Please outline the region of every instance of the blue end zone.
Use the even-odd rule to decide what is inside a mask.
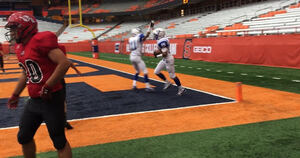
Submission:
[[[79,119],[91,117],[103,116],[121,114],[137,112],[141,112],[157,110],[178,108],[194,106],[201,106],[209,104],[226,103],[233,102],[234,100],[201,92],[194,90],[188,89],[183,96],[176,96],[177,91],[177,87],[172,85],[165,93],[161,90],[164,84],[150,79],[150,83],[156,86],[155,92],[149,93],[141,89],[137,92],[130,90],[126,90],[106,92],[102,92],[95,88],[83,82],[67,84],[67,105],[68,110],[67,115],[68,119]],[[9,127],[18,125],[19,119],[26,99],[22,98],[17,110],[8,110],[6,106],[7,99],[0,99],[0,109],[1,113],[0,118],[0,128]],[[132,80],[133,75],[97,66],[81,62],[73,61],[78,63],[78,66],[87,66],[100,70],[98,71],[83,74],[86,76],[103,75],[112,74],[127,78]],[[68,75],[65,77],[77,77],[77,75]],[[139,81],[143,82],[143,78],[139,77]],[[11,79],[1,81],[12,81],[16,79]]]

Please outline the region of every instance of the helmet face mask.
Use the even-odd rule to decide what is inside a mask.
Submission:
[[[5,29],[9,31],[5,33],[5,37],[8,42],[16,41],[20,41],[19,40],[17,36],[18,35],[17,31],[18,25],[16,24],[9,24],[11,25],[7,25],[6,24]]]
[[[17,12],[10,15],[10,16],[7,21],[8,21],[4,28],[8,30],[9,31],[5,33],[6,40],[10,42],[15,41],[17,42],[15,43],[22,43],[24,40],[38,32],[37,26],[37,22],[35,18],[35,17],[32,16],[22,12]]]

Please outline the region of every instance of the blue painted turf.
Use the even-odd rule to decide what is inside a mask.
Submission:
[[[136,112],[143,112],[153,110],[170,109],[200,105],[198,106],[217,103],[233,102],[233,100],[216,96],[201,92],[188,89],[183,96],[176,96],[177,91],[177,87],[172,85],[165,93],[161,90],[164,84],[150,79],[150,83],[155,86],[155,92],[149,93],[142,89],[137,90],[139,91],[125,90],[106,92],[102,92],[91,86],[83,82],[67,84],[67,101],[68,113],[67,115],[68,119],[78,119],[92,117],[103,116]],[[18,125],[19,119],[26,100],[26,98],[21,98],[19,106],[17,110],[7,110],[6,105],[7,99],[0,99],[0,128],[9,127]],[[132,79],[133,75],[124,73],[109,69],[77,61],[73,61],[80,64],[77,66],[88,66],[96,69],[100,71],[87,73],[83,74],[86,76],[103,75],[112,74],[126,78]],[[0,82],[5,82],[14,81],[17,79],[8,79],[4,80],[0,80]],[[68,75],[65,77],[77,77],[77,75]],[[143,78],[139,78],[139,81],[143,82]]]

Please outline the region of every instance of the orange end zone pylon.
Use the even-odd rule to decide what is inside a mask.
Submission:
[[[243,101],[242,90],[242,83],[241,82],[237,82],[236,85],[236,98],[237,102],[239,102]]]

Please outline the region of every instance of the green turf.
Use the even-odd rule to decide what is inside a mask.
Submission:
[[[74,158],[98,158],[102,157],[107,158],[300,158],[300,117],[295,118],[280,120],[251,124],[228,127],[184,133],[155,137],[132,140],[128,141],[111,143],[77,148],[72,149]],[[176,59],[175,64],[178,65],[175,72],[235,82],[240,81],[246,84],[293,92],[300,93],[300,83],[293,82],[290,80],[300,80],[300,70],[296,69],[280,68],[246,65],[217,63]],[[129,64],[128,55],[121,55],[101,53],[100,59]],[[151,57],[144,57],[147,67],[154,68],[159,60]],[[53,158],[57,157],[56,152],[43,153],[38,155],[41,158]],[[80,53],[71,53],[73,54],[92,57],[91,52],[82,52]],[[280,80],[272,79],[272,77],[280,77]],[[256,75],[263,75],[263,78],[256,77]],[[247,76],[240,75],[247,72]],[[226,73],[228,72],[234,72],[234,74]],[[216,72],[220,70],[223,72]]]
[[[181,73],[209,78],[234,82],[241,82],[245,84],[268,88],[297,93],[300,93],[300,82],[293,82],[292,80],[300,80],[300,69],[282,68],[250,65],[236,64],[221,63],[198,61],[189,60],[181,59],[176,59],[175,62],[176,68],[176,72]],[[107,60],[121,63],[130,64],[129,57],[128,55],[118,54],[104,53],[100,53],[99,58],[103,60]],[[160,59],[149,57],[144,56],[143,58],[148,68],[155,68],[156,64]],[[79,53],[70,53],[72,54],[84,56],[88,57],[92,57],[92,52],[81,52]],[[275,78],[279,78],[281,79],[273,79]],[[248,75],[241,75],[246,74]],[[257,77],[262,76],[264,77]]]
[[[112,143],[76,148],[73,149],[73,156],[76,158],[156,158],[299,158],[300,156],[300,125],[299,127],[300,118],[291,118],[282,120],[243,125],[206,130],[184,133],[168,135],[156,137],[139,139],[121,142]],[[47,153],[38,154],[40,158],[56,158],[56,152],[49,152]]]

